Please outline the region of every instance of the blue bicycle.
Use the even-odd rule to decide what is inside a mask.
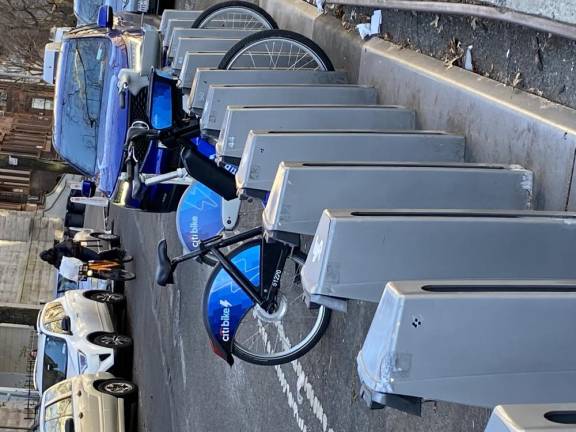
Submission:
[[[172,259],[168,256],[166,240],[162,240],[158,247],[158,264],[156,278],[158,284],[164,286],[174,282],[173,274],[178,264],[193,259],[209,257],[217,262],[206,285],[203,306],[204,321],[215,353],[232,365],[235,356],[250,363],[269,366],[287,363],[304,355],[317,344],[328,327],[331,311],[327,307],[307,304],[300,284],[299,269],[306,259],[306,255],[297,247],[265,239],[260,228],[255,228],[225,239],[221,235],[199,242],[195,251]],[[230,254],[224,254],[221,250],[231,246],[237,246]],[[293,269],[286,269],[287,260],[295,264]]]

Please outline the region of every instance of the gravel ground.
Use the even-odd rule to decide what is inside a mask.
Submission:
[[[511,24],[472,18],[383,9],[381,32],[380,37],[407,48],[418,51],[444,61],[448,67],[463,67],[466,51],[471,45],[472,62],[474,72],[501,82],[538,95],[555,102],[576,108],[576,83],[573,78],[576,61],[576,41],[572,41]],[[362,7],[327,5],[327,12],[341,19],[344,27],[351,31],[355,31],[355,24],[368,22],[374,9]]]

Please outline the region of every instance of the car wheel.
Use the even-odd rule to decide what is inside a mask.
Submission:
[[[122,335],[115,333],[97,333],[92,335],[89,339],[93,344],[103,347],[107,348],[118,349],[125,349],[130,347],[133,345],[133,341],[131,337],[126,335]]]
[[[124,303],[126,299],[124,295],[120,293],[116,293],[107,291],[88,291],[84,294],[87,299],[101,303],[112,304],[119,304]]]
[[[114,378],[106,380],[95,382],[95,388],[102,393],[110,395],[119,398],[128,398],[134,395],[137,391],[137,385],[127,380]]]

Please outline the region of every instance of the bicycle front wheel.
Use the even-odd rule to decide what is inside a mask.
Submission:
[[[266,30],[251,35],[241,40],[228,51],[222,59],[218,67],[219,69],[228,70],[248,69],[257,70],[309,70],[334,71],[333,64],[323,50],[313,41],[297,33],[285,30]]]
[[[288,363],[304,355],[318,343],[328,327],[331,311],[323,306],[310,310],[305,303],[302,287],[299,281],[299,269],[291,265],[289,260],[281,278],[281,289],[278,298],[278,307],[274,313],[269,314],[253,303],[220,265],[215,268],[208,282],[205,300],[205,316],[207,329],[214,344],[225,347],[227,338],[231,336],[231,351],[235,357],[253,364],[271,366]],[[228,257],[231,261],[255,286],[259,286],[260,274],[260,241],[251,241],[234,250]]]

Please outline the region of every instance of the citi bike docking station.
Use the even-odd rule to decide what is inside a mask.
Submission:
[[[576,397],[576,335],[570,331],[576,324],[576,285],[574,280],[468,280],[388,282],[357,360],[358,371],[362,385],[362,397],[372,407],[387,406],[418,414],[423,400],[445,401],[490,408],[505,404],[571,403]],[[540,416],[536,410],[528,420],[527,426]],[[528,428],[510,430],[549,430]],[[527,272],[534,263],[527,263]],[[479,268],[486,265],[478,261]],[[495,427],[494,431],[507,431]]]
[[[181,66],[174,65],[173,72],[178,78],[179,82],[182,83],[182,88],[186,91],[186,85],[183,83],[191,83],[195,77],[197,69],[202,67],[207,68],[217,68],[226,52],[194,52],[188,51],[185,56]]]
[[[335,162],[363,162],[378,161],[387,162],[402,161],[425,162],[462,162],[464,157],[465,138],[461,136],[431,131],[349,131],[251,131],[248,137],[236,175],[236,185],[239,195],[258,197],[264,197],[271,188],[280,162],[289,161],[323,162],[329,160]]]
[[[189,111],[201,116],[209,89],[210,85],[245,85],[250,84],[255,85],[265,83],[270,85],[303,84],[348,84],[346,73],[337,71],[299,70],[224,70],[205,68],[197,68],[193,81],[186,83],[182,83],[182,87],[190,86],[190,94],[186,106]]]
[[[268,236],[279,240],[298,241],[301,235],[313,236],[325,208],[363,208],[374,206],[383,209],[389,208],[394,209],[427,208],[527,210],[532,208],[533,174],[518,166],[450,163],[423,164],[407,163],[381,163],[281,162],[278,169],[262,218],[264,230]]]
[[[379,302],[386,282],[392,281],[435,279],[576,279],[576,268],[573,264],[573,245],[576,240],[576,214],[563,212],[476,210],[325,210],[319,223],[308,258],[301,271],[302,285],[309,300],[314,303],[327,305],[345,312],[347,299]]]
[[[493,411],[485,430],[485,432],[528,432],[532,431],[545,432],[567,432],[576,428],[576,403],[561,403],[557,404],[549,403],[539,404],[499,405]]]
[[[224,38],[220,37],[216,38],[204,38],[194,38],[180,39],[175,55],[170,65],[173,70],[182,70],[187,52],[201,53],[221,53],[222,58],[226,52],[241,40],[241,38]]]
[[[177,65],[173,73],[178,76],[182,86],[185,90],[192,82],[199,67],[210,67],[225,70],[287,70],[300,71],[305,70],[328,71],[335,71],[332,63],[322,50],[312,41],[296,33],[284,30],[265,30],[261,30],[245,37],[227,51],[211,51],[205,50],[180,52]],[[186,39],[180,39],[184,44]],[[183,61],[179,60],[183,54]]]
[[[398,106],[368,105],[299,105],[294,106],[227,106],[222,128],[216,144],[216,162],[221,161],[238,164],[242,155],[250,130],[261,131],[272,130],[277,132],[294,130],[303,131],[325,131],[329,130],[343,132],[351,131],[398,130],[415,130],[415,112]]]
[[[167,51],[169,46],[174,40],[174,32],[180,29],[225,30],[247,30],[252,32],[269,29],[277,29],[278,26],[272,17],[263,9],[247,2],[231,1],[216,4],[202,11],[184,11],[176,10],[166,11],[162,17],[159,29],[162,35],[164,51]]]
[[[162,14],[160,24],[158,28],[159,32],[163,34],[167,34],[169,26],[178,27],[183,24],[179,24],[183,21],[185,25],[191,25],[198,17],[202,12],[201,10],[193,10],[171,9],[166,9]],[[175,21],[180,25],[176,25]],[[172,23],[169,21],[173,21]]]
[[[166,62],[169,66],[175,61],[177,53],[181,53],[186,54],[181,46],[192,42],[191,41],[201,40],[205,38],[242,39],[257,32],[256,30],[252,30],[225,28],[202,29],[183,27],[175,27],[171,34],[167,34],[163,41],[164,48],[166,51]]]
[[[320,105],[351,104],[356,105],[360,104],[373,105],[379,101],[376,89],[372,87],[356,85],[307,84],[293,85],[213,85],[209,88],[204,109],[200,121],[201,128],[204,134],[217,138],[223,123],[227,105],[292,105],[313,104]]]

